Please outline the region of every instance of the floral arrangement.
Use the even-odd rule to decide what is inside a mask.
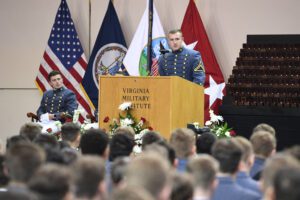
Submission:
[[[141,151],[142,139],[143,135],[147,133],[148,131],[152,131],[153,129],[152,127],[148,126],[148,121],[143,117],[142,117],[138,120],[131,114],[132,108],[132,103],[130,102],[125,102],[120,105],[118,109],[122,111],[119,115],[119,119],[112,119],[112,123],[109,125],[109,129],[110,127],[109,133],[112,137],[117,128],[122,127],[132,127],[135,133],[135,142],[136,144],[133,150],[136,153],[140,153]],[[104,123],[108,123],[110,120],[109,116],[105,117],[103,121]]]
[[[232,128],[228,127],[228,126],[227,122],[224,122],[224,120],[222,116],[216,115],[214,114],[213,110],[209,110],[210,118],[211,119],[205,122],[205,126],[209,127],[211,132],[215,134],[218,138],[229,138],[235,136],[236,134]]]
[[[130,102],[124,102],[119,106],[119,110],[122,110],[120,111],[126,114],[124,115],[119,114],[119,120],[117,119],[113,119],[111,124],[109,125],[110,131],[109,131],[112,135],[118,127],[125,127],[127,126],[132,127],[135,133],[135,134],[139,134],[143,131],[148,130],[153,130],[152,128],[147,125],[147,120],[143,117],[140,118],[140,120],[136,120],[136,118],[132,116],[131,112],[132,110],[132,103]],[[105,117],[103,121],[104,123],[108,123],[110,119],[109,119],[108,115],[107,117]]]
[[[79,122],[79,118],[80,114],[82,115],[84,114],[84,110],[80,109],[76,109],[78,110],[75,110],[73,116],[73,120],[72,122],[77,124],[80,125],[80,130],[81,134],[82,134],[86,133],[84,132],[90,129],[98,129],[99,127],[98,123],[91,123],[91,120],[89,119],[84,120],[84,122],[82,123]]]

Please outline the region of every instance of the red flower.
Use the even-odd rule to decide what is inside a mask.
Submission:
[[[107,116],[106,116],[103,121],[105,123],[107,123],[109,121],[109,117]]]
[[[49,128],[45,130],[49,133],[53,132],[52,131],[52,130],[53,129]]]
[[[141,120],[144,124],[146,121],[146,119],[142,117],[141,116]]]
[[[236,136],[236,132],[233,130],[228,131],[230,132],[230,136],[232,136],[232,137]]]
[[[148,127],[149,130],[152,131],[153,131],[153,128],[152,127]]]
[[[68,116],[65,120],[65,122],[72,122],[74,120],[72,118],[68,118]]]

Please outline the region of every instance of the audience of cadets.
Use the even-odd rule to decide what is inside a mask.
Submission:
[[[87,199],[91,200],[102,199],[106,199],[107,197],[105,179],[105,160],[104,160],[98,156],[92,156],[88,155],[90,156],[85,156],[80,158],[73,164],[72,168],[72,172],[74,175],[74,187],[75,199],[82,200]]]
[[[274,194],[272,199],[281,200],[299,200],[300,196],[300,189],[299,191],[300,185],[300,169],[290,168],[285,168],[278,171],[274,178],[274,184],[273,188]]]
[[[274,199],[274,180],[276,175],[280,170],[288,168],[289,169],[294,169],[299,170],[300,166],[300,162],[290,155],[289,155],[282,153],[278,153],[278,154],[271,156],[273,157],[268,158],[265,164],[263,171],[262,170],[261,182],[264,195],[264,199]]]
[[[262,197],[262,193],[259,187],[259,186],[258,182],[254,180],[249,176],[249,172],[254,162],[254,154],[252,146],[250,142],[245,138],[238,136],[232,139],[237,142],[240,146],[242,150],[242,156],[239,170],[237,174],[236,180],[237,184],[244,188],[246,188],[256,193],[261,197]]]
[[[217,138],[215,134],[208,132],[206,132],[202,134],[198,136],[197,135],[196,142],[196,148],[197,154],[207,154],[211,155],[211,149],[214,143],[216,142]]]
[[[212,157],[208,155],[203,154],[203,155],[196,157],[192,158],[188,164],[187,167],[187,172],[191,174],[193,178],[194,184],[194,200],[210,200],[217,186],[218,182],[216,178],[216,176],[219,170],[219,163]]]
[[[37,170],[35,174],[30,180],[28,184],[28,188],[36,195],[38,200],[48,200],[52,199],[59,200],[70,200],[74,199],[73,194],[71,190],[72,184],[72,176],[70,168],[56,164],[50,163],[43,165]]]
[[[80,126],[76,124],[72,123],[68,122],[70,123],[65,123],[61,128],[61,135],[62,141],[66,143],[71,149],[77,150],[79,146],[80,142],[81,135],[80,130]]]
[[[191,175],[186,173],[180,173],[176,171],[175,171],[170,174],[171,178],[171,187],[170,200],[191,200],[193,199],[194,189],[193,184],[193,180]]]
[[[42,126],[36,123],[30,122],[28,123],[27,123],[22,126],[21,127],[19,133],[22,136],[27,138],[31,141],[33,141],[37,135],[41,134],[42,128]]]
[[[171,133],[170,139],[170,143],[171,147],[175,150],[176,157],[178,161],[177,168],[178,171],[183,172],[186,170],[186,165],[188,161],[188,157],[189,158],[194,155],[196,151],[195,140],[195,133],[190,129],[184,128],[180,128],[175,130]]]
[[[148,152],[136,157],[136,158],[131,161],[127,168],[126,173],[126,185],[127,185],[136,189],[143,188],[147,192],[152,195],[153,198],[157,200],[168,200],[170,195],[171,190],[170,185],[170,179],[169,175],[170,167],[169,163],[160,155],[154,152]]]
[[[19,134],[7,139],[5,154],[0,155],[0,200],[19,200],[87,200],[190,200],[253,200],[259,199],[270,200],[300,200],[299,188],[300,184],[300,145],[292,147],[282,152],[275,154],[276,145],[275,130],[267,124],[261,124],[254,128],[250,141],[241,137],[218,139],[211,133],[206,133],[196,138],[193,130],[182,128],[176,129],[171,134],[169,142],[158,133],[152,131],[145,134],[142,139],[142,153],[134,155],[133,150],[135,144],[133,128],[118,128],[110,139],[105,131],[98,129],[90,129],[81,136],[79,126],[68,122],[62,126],[62,141],[58,141],[55,136],[41,133],[41,128],[37,125],[30,122],[21,127]],[[260,179],[258,184],[249,174],[250,169],[256,172],[255,177]],[[256,163],[252,168],[255,153]]]
[[[236,179],[236,175],[240,169],[241,163],[242,154],[242,150],[239,144],[232,139],[219,139],[214,145],[212,149],[212,154],[215,159],[219,162],[220,166],[220,170],[218,174],[217,178],[219,182],[212,199],[215,200],[256,200],[260,199],[259,195],[238,185],[235,180]]]
[[[276,153],[276,139],[274,135],[269,132],[263,130],[254,131],[250,138],[250,142],[252,143],[255,155],[255,158],[253,166],[250,171],[250,175],[254,180],[258,180],[260,179],[260,175],[264,165],[266,159]]]
[[[98,129],[91,129],[87,131],[86,132],[86,133],[82,135],[80,142],[81,153],[84,155],[94,155],[99,156],[106,160],[108,159],[109,151],[109,138],[107,134],[102,130]]]

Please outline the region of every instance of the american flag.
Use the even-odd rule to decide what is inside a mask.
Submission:
[[[87,62],[72,19],[69,10],[66,0],[62,0],[57,12],[54,24],[51,31],[50,37],[47,44],[42,60],[39,67],[39,71],[36,80],[37,87],[43,92],[47,90],[52,89],[48,82],[48,75],[51,71],[56,70],[61,72],[64,80],[64,85],[75,93],[78,101],[79,106],[78,109],[83,109],[86,113],[91,114],[91,109],[89,104],[85,96],[80,87],[80,84],[85,73],[87,66]],[[80,121],[84,121],[82,120],[85,115],[80,117]]]

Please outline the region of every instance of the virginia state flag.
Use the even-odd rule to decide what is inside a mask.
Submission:
[[[129,47],[126,55],[123,61],[123,64],[130,76],[146,76],[150,74],[149,70],[147,68],[147,53],[148,31],[148,25],[149,21],[148,19],[149,11],[148,7],[150,3],[147,3],[147,7],[141,19],[132,41]],[[168,46],[164,31],[155,7],[153,4],[153,15],[152,36],[152,67],[156,67],[153,65],[157,65],[157,61],[160,55],[160,41],[164,47],[168,49]]]
[[[209,109],[213,109],[215,113],[218,113],[219,106],[222,102],[223,97],[225,92],[225,84],[223,75],[218,63],[216,59],[208,38],[203,24],[200,16],[196,6],[194,0],[190,0],[189,4],[184,17],[181,29],[183,33],[185,44],[197,43],[194,49],[200,52],[202,57],[205,68],[206,78],[204,86],[205,88],[205,114],[204,119],[209,121]]]
[[[82,85],[91,102],[93,106],[93,109],[98,108],[98,92],[99,88],[98,87],[98,75],[114,75],[118,73],[122,73],[124,67],[122,65],[123,59],[126,54],[127,50],[125,41],[118,18],[113,4],[110,0],[109,3],[108,8],[104,18],[100,29],[93,49],[89,60],[87,69],[84,77],[82,81]]]

